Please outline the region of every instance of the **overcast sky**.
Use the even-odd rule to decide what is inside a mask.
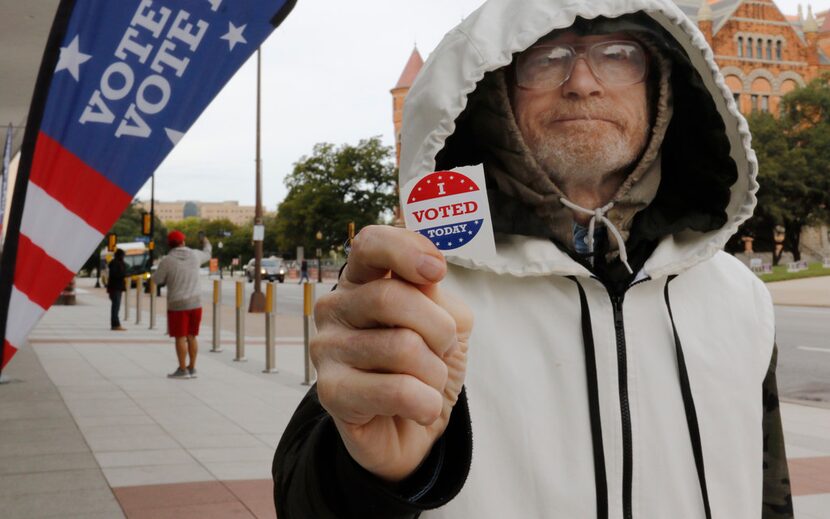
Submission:
[[[395,85],[416,43],[424,60],[446,32],[481,4],[483,0],[298,0],[296,8],[263,46],[262,112],[263,203],[267,211],[273,211],[286,194],[283,180],[301,156],[310,154],[315,143],[355,144],[361,139],[379,135],[387,145],[393,145],[392,100],[390,91]],[[256,63],[255,56],[239,72],[214,101],[158,170],[156,176],[156,200],[181,200],[216,201],[236,200],[245,205],[254,204]],[[796,14],[798,0],[775,0],[786,14]],[[817,12],[830,7],[830,0],[817,0],[811,3]],[[143,199],[149,199],[149,181],[137,196]]]

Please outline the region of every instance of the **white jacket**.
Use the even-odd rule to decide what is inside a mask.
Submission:
[[[723,124],[737,176],[731,186],[725,225],[706,233],[685,230],[663,238],[616,310],[608,291],[588,270],[545,239],[514,235],[497,236],[498,257],[490,261],[471,261],[450,257],[451,269],[442,287],[461,296],[475,313],[466,384],[473,431],[473,457],[470,475],[460,494],[445,507],[422,514],[423,518],[593,518],[604,500],[610,518],[623,518],[628,499],[631,517],[647,519],[705,518],[702,478],[713,518],[754,519],[761,517],[763,444],[761,386],[770,362],[774,340],[773,310],[767,290],[747,268],[721,250],[728,239],[751,214],[755,204],[757,165],[745,119],[739,114],[702,34],[671,0],[490,0],[447,35],[430,57],[406,99],[402,139],[401,184],[436,170],[436,157],[455,130],[455,122],[483,74],[508,65],[514,55],[554,29],[570,26],[576,16],[590,18],[644,11],[673,35],[699,73]],[[607,496],[599,497],[595,453],[600,437],[592,433],[591,409],[598,409]],[[593,342],[596,362],[596,406],[591,406],[586,344]],[[696,418],[705,479],[696,466],[690,417]],[[688,374],[689,398],[682,397],[681,374]],[[589,317],[592,342],[581,327]],[[679,369],[679,354],[685,361],[685,370]],[[584,310],[578,287],[584,289]],[[685,411],[691,401],[696,409]]]

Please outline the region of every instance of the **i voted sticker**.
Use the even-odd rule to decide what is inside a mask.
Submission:
[[[405,217],[407,228],[417,231],[432,241],[436,247],[447,255],[478,259],[495,256],[495,247],[483,169],[481,166],[460,168],[453,171],[439,171],[410,181],[402,192]]]

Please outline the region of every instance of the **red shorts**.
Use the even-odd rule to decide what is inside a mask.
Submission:
[[[202,308],[177,311],[167,311],[168,325],[168,332],[169,336],[174,337],[197,336],[199,331],[202,315]]]

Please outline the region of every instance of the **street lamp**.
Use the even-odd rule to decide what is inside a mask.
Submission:
[[[318,283],[322,283],[322,274],[321,255],[322,257],[321,248],[322,232],[318,230],[316,234],[317,244],[316,254],[317,258],[318,266]]]

